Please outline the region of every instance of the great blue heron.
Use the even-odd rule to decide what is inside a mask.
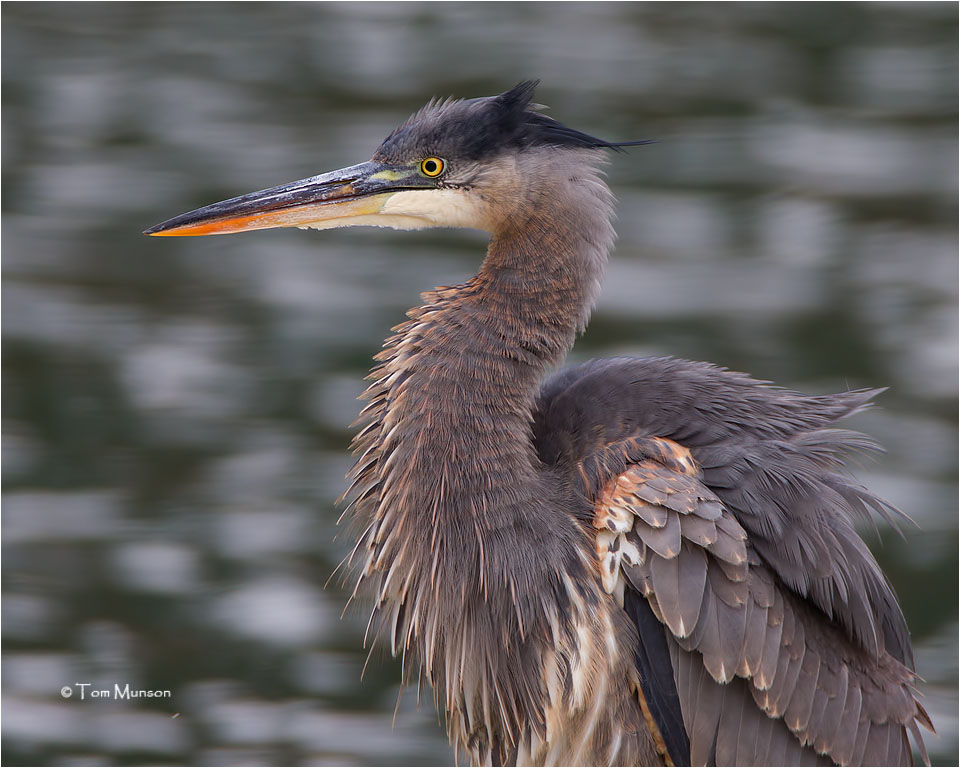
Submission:
[[[875,512],[892,519],[897,510],[838,472],[845,452],[873,447],[868,438],[831,425],[866,406],[875,390],[809,397],[709,365],[667,358],[595,360],[549,376],[587,322],[613,240],[613,198],[599,171],[607,149],[620,147],[564,126],[531,105],[535,82],[524,82],[496,97],[430,103],[391,133],[366,163],[210,205],[146,230],[153,235],[206,235],[274,227],[472,227],[491,233],[489,248],[479,273],[464,284],[429,291],[376,357],[352,479],[352,515],[360,523],[353,558],[375,595],[374,613],[395,654],[411,655],[444,707],[450,741],[478,764],[901,764],[912,761],[910,740],[927,760],[918,724],[933,728],[918,700],[909,634],[895,594],[851,522]]]

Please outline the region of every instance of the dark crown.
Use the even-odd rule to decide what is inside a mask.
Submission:
[[[614,143],[606,141],[568,127],[538,111],[531,102],[538,80],[528,80],[497,96],[462,100],[434,101],[412,116],[388,136],[376,153],[377,159],[398,159],[426,154],[436,154],[444,157],[478,160],[508,149],[515,150],[538,146],[619,149],[624,146],[647,143],[641,142]]]

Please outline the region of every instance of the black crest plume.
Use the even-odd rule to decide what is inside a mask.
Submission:
[[[494,102],[500,104],[504,111],[510,111],[518,124],[518,138],[521,144],[561,146],[589,148],[601,148],[619,150],[624,147],[653,143],[648,140],[625,142],[609,142],[569,127],[537,111],[536,106],[531,104],[533,95],[540,80],[527,80],[519,83],[511,89],[494,98]]]
[[[526,80],[497,96],[432,103],[412,116],[386,139],[378,152],[379,157],[397,156],[410,152],[433,152],[477,161],[507,149],[521,149],[538,146],[619,149],[623,147],[651,143],[647,141],[610,142],[573,129],[543,114],[531,101],[539,80]]]

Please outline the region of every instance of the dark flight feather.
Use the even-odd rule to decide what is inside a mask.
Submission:
[[[653,614],[647,601],[631,592],[625,596],[624,608],[636,626],[643,641],[634,649],[644,697],[656,722],[673,764],[679,766],[690,764],[690,747],[684,725],[679,698],[670,660],[670,652],[663,626]]]

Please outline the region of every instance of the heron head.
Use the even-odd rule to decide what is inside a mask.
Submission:
[[[277,227],[294,227],[323,229],[353,226],[377,226],[411,230],[432,227],[466,227],[492,231],[521,204],[531,204],[528,192],[538,189],[558,160],[605,148],[625,146],[604,141],[565,126],[541,113],[531,101],[537,81],[526,81],[497,96],[464,100],[433,101],[408,119],[386,138],[368,162],[223,201],[178,216],[145,231],[148,235],[179,236],[221,234]]]

